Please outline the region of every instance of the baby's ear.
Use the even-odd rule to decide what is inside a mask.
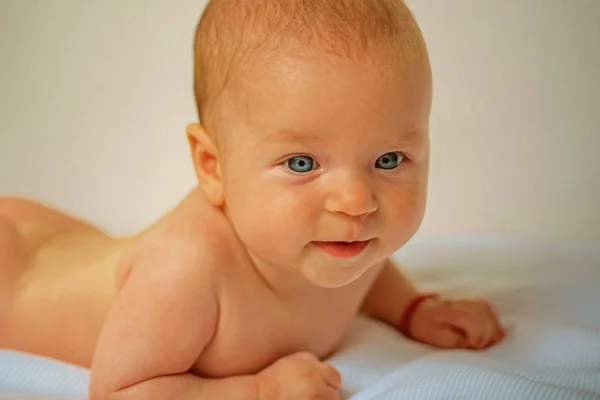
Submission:
[[[186,133],[190,147],[192,159],[196,175],[200,185],[207,198],[211,204],[217,207],[221,207],[224,203],[224,198],[223,194],[220,170],[220,163],[218,151],[214,141],[202,126],[199,124],[192,123],[187,126]]]

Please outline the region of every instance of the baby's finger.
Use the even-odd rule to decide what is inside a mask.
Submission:
[[[326,393],[323,393],[324,396],[317,397],[320,399],[323,398],[323,399],[332,400],[340,400],[341,396],[340,391],[338,388],[329,387],[328,389],[327,387]]]
[[[465,348],[467,344],[467,340],[463,332],[450,326],[449,326],[435,332],[427,343],[437,347],[450,349]]]
[[[480,300],[467,303],[462,303],[463,307],[470,312],[474,319],[474,322],[477,328],[477,332],[470,337],[471,347],[475,349],[483,349],[488,347],[493,344],[494,338],[495,335],[500,328],[497,316],[489,303]]]
[[[475,349],[483,349],[488,347],[494,343],[494,339],[499,329],[497,319],[493,310],[487,303],[482,303],[478,309],[478,317],[482,326],[481,335],[475,343]]]
[[[327,385],[335,389],[339,389],[341,385],[341,376],[339,372],[336,368],[329,364],[325,363],[320,363],[318,368],[321,375]]]
[[[473,311],[460,305],[460,303],[449,303],[444,313],[442,313],[436,318],[438,322],[458,329],[459,330],[464,332],[465,339],[467,340],[466,344],[473,347],[481,336],[481,328],[479,318],[475,315]]]
[[[504,334],[500,331],[497,331],[493,337],[492,340],[492,344],[496,344],[500,342],[504,338]]]
[[[499,332],[496,325],[494,323],[488,322],[485,329],[485,333],[477,344],[477,349],[484,349],[489,347],[495,343],[498,332]]]
[[[500,320],[498,315],[494,309],[490,304],[486,304],[487,306],[487,311],[492,322],[490,325],[491,327],[491,334],[486,346],[487,347],[491,346],[501,341],[505,334],[504,330],[501,325]]]

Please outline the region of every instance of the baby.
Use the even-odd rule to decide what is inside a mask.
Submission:
[[[90,399],[337,399],[341,379],[335,368],[321,361],[333,353],[357,312],[392,324],[404,336],[436,347],[483,349],[501,340],[504,333],[491,306],[482,300],[456,300],[420,293],[388,258],[414,235],[424,215],[428,172],[429,141],[428,136],[432,86],[428,55],[418,27],[406,6],[394,0],[212,0],[198,24],[195,49],[195,89],[200,123],[188,125],[187,134],[198,185],[177,206],[144,231],[128,237],[111,237],[87,223],[26,199],[4,198],[0,200],[1,347],[35,353],[91,368]]]

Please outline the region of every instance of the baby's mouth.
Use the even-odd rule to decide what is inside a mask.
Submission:
[[[343,242],[318,242],[316,241],[312,243],[325,252],[335,257],[340,258],[349,258],[354,257],[360,254],[367,247],[371,240],[367,240],[365,241]]]

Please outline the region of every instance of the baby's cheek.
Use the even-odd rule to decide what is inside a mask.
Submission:
[[[386,210],[386,215],[383,216],[385,221],[392,225],[391,227],[397,234],[402,233],[412,235],[418,228],[423,218],[425,209],[425,196],[421,191],[415,190],[406,190],[396,196],[390,197],[390,201]]]
[[[309,223],[306,219],[305,211],[295,203],[285,202],[285,196],[268,195],[249,199],[240,205],[238,216],[238,233],[244,242],[257,250],[273,252],[283,252],[290,242],[299,241],[306,230]]]

